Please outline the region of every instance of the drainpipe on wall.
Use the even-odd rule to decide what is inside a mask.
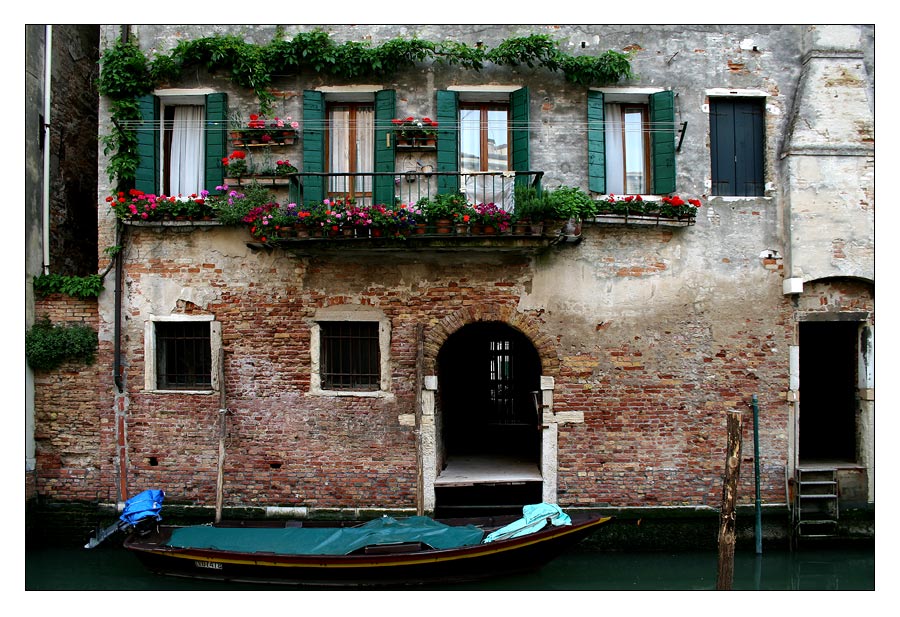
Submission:
[[[45,28],[44,94],[43,127],[43,176],[42,201],[43,211],[42,222],[43,274],[49,274],[50,252],[50,126],[51,100],[51,69],[52,47],[52,26],[48,24]]]
[[[118,391],[120,394],[124,392],[124,388],[122,376],[123,370],[121,343],[122,296],[123,270],[122,249],[115,256],[115,277],[114,300],[115,304],[114,309],[114,382]],[[117,239],[120,244],[121,237],[118,231],[120,224],[117,220]]]

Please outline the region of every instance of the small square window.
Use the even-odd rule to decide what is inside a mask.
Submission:
[[[160,390],[208,390],[212,388],[212,362],[210,328],[210,321],[161,321],[155,323],[156,353],[156,388]]]
[[[374,391],[380,390],[381,376],[381,367],[379,329],[379,322],[350,321],[352,322],[320,322],[320,369],[321,387],[327,390]]]

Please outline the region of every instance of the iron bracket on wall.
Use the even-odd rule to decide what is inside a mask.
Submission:
[[[687,121],[684,121],[680,130],[680,135],[678,144],[676,148],[676,151],[680,151],[685,134],[686,130],[686,127],[688,123]]]

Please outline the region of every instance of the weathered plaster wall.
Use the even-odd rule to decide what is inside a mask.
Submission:
[[[818,26],[807,28],[804,34],[804,65],[784,148],[783,173],[792,181],[784,185],[788,230],[789,275],[807,281],[834,276],[848,276],[874,280],[874,115],[869,87],[870,81],[863,51],[863,30],[847,26]]]

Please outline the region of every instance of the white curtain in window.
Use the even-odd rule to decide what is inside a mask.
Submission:
[[[605,114],[605,138],[606,160],[606,194],[624,194],[624,165],[623,120],[622,107],[618,104],[606,104],[604,108]]]
[[[356,132],[356,153],[357,157],[356,172],[374,172],[374,109],[358,108],[356,117],[357,121]],[[372,192],[372,176],[364,176],[357,179],[356,192]]]
[[[173,195],[188,195],[200,192],[203,188],[203,164],[204,108],[200,106],[184,106],[175,106],[172,139],[170,165],[170,190]]]
[[[329,169],[330,173],[346,172],[350,171],[349,156],[349,138],[350,132],[349,119],[350,111],[345,108],[335,108],[329,111]],[[344,193],[348,191],[347,178],[343,176],[332,176],[330,182],[330,191]]]

